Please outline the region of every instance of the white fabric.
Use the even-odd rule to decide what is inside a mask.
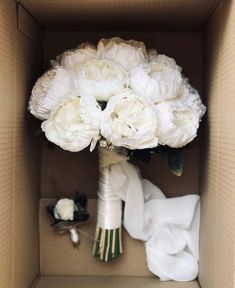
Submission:
[[[100,149],[100,164],[101,172],[103,171],[99,193],[99,197],[104,197],[101,195],[109,195],[107,199],[117,200],[118,199],[125,201],[124,220],[124,226],[128,232],[133,238],[145,241],[146,253],[148,269],[163,281],[169,280],[180,281],[190,281],[196,278],[198,273],[199,247],[200,206],[200,197],[197,195],[189,195],[181,197],[170,198],[166,198],[159,188],[146,179],[142,179],[135,167],[126,161],[128,157],[122,156],[107,149]],[[113,227],[117,218],[121,219],[121,214],[119,213],[110,206],[103,218],[107,218],[109,227]],[[101,192],[103,187],[109,187],[104,194]],[[104,173],[107,185],[102,185]],[[113,210],[115,213],[115,222],[111,217]],[[100,205],[98,215],[103,208]],[[109,206],[110,202],[105,204]]]
[[[112,189],[121,199],[125,201],[124,220],[124,225],[126,229],[133,238],[145,241],[147,262],[148,268],[152,273],[156,275],[163,281],[169,280],[182,281],[190,281],[196,278],[198,273],[199,247],[200,205],[200,197],[197,195],[190,195],[167,199],[161,191],[149,181],[140,177],[135,167],[124,160],[117,164],[112,165],[109,170]]]

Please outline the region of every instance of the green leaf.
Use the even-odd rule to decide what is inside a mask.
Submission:
[[[78,210],[74,212],[74,220],[80,222],[82,222],[88,220],[89,216],[89,215],[86,210],[82,207],[78,205],[77,206]]]
[[[173,174],[177,176],[181,176],[183,171],[183,159],[182,150],[180,149],[174,149],[170,148],[167,153],[168,164]]]
[[[140,150],[133,150],[132,152],[136,160],[140,160],[144,162],[145,163],[149,163],[151,160],[151,149],[144,149]]]
[[[81,207],[85,208],[87,205],[87,198],[85,194],[78,191],[75,191],[75,198],[74,200],[77,205],[79,204]]]

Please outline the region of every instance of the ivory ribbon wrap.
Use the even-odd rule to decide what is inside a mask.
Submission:
[[[110,176],[110,168],[114,165],[118,164],[122,161],[129,159],[122,155],[109,150],[105,148],[99,148],[99,181],[97,217],[97,226],[101,228],[110,230],[120,228],[122,225],[122,201],[115,191],[115,187],[111,187]]]
[[[167,199],[164,195],[157,187],[147,180],[141,178],[136,168],[127,162],[127,158],[108,150],[102,150],[105,154],[104,161],[101,165],[106,170],[101,173],[101,187],[109,187],[107,193],[100,190],[99,195],[102,199],[109,199],[105,205],[100,199],[98,221],[106,227],[115,227],[119,225],[121,204],[118,204],[119,199],[125,200],[124,219],[124,226],[129,233],[133,238],[145,241],[146,253],[148,269],[163,281],[169,280],[182,281],[190,281],[196,278],[198,273],[200,210],[200,197],[197,195],[190,195]],[[104,215],[105,211],[110,214]],[[106,216],[110,220],[105,220]],[[112,215],[113,211],[116,216]]]

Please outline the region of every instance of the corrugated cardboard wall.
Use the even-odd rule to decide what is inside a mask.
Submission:
[[[30,122],[27,118],[28,117],[26,111],[28,96],[32,87],[32,84],[35,80],[35,74],[40,69],[41,65],[40,61],[41,57],[40,48],[30,41],[22,32],[18,31],[16,38],[17,47],[16,60],[16,81],[15,113],[15,132],[14,136],[15,142],[15,157],[14,161],[15,169],[14,209],[14,245],[13,249],[14,257],[14,287],[26,287],[34,280],[35,276],[38,272],[38,265],[39,259],[38,255],[39,239],[38,208],[38,202],[40,186],[40,147],[32,136],[32,132],[29,126]]]
[[[220,0],[147,0],[81,0],[35,0],[20,0],[32,15],[34,15],[43,26],[50,30],[67,29],[84,29],[93,31],[103,29],[121,29],[126,32],[127,29],[138,30],[149,30],[154,31],[158,30],[179,31],[191,31],[200,29],[208,18],[215,7]]]
[[[207,127],[204,132],[202,166],[202,180],[201,184],[202,202],[202,215],[200,261],[200,273],[199,278],[202,288],[208,288],[220,287],[227,288],[234,288],[234,272],[235,214],[234,212],[235,202],[235,115],[234,111],[235,105],[235,79],[234,75],[235,71],[235,6],[233,1],[223,1],[208,24],[205,31],[205,61],[206,73],[205,90],[207,99],[208,113]]]
[[[127,40],[131,38],[144,41],[147,47],[157,49],[159,53],[163,53],[176,59],[177,63],[183,67],[183,73],[188,77],[193,86],[201,92],[202,88],[202,36],[201,32],[131,32],[116,31],[110,32],[105,31],[93,32],[90,31],[58,32],[47,31],[45,35],[44,54],[44,67],[48,68],[50,59],[55,59],[56,55],[85,41],[89,41],[96,44],[99,39],[103,37],[107,37],[120,36]],[[77,189],[85,193],[91,198],[95,198],[97,193],[98,173],[98,161],[96,152],[90,153],[88,150],[77,153],[66,152],[61,149],[50,150],[44,145],[42,149],[42,158],[41,197],[48,198],[55,198],[58,194],[58,189],[64,195],[72,195],[73,191]],[[168,167],[167,163],[162,163],[160,155],[154,155],[152,161],[148,164],[138,161],[138,165],[141,169],[142,175],[150,180],[160,187],[167,196],[183,195],[193,193],[199,193],[198,183],[199,159],[199,149],[200,141],[198,137],[185,152],[184,171],[182,177],[178,177],[172,174]]]
[[[26,125],[26,97],[29,93],[34,79],[35,71],[38,71],[41,64],[41,48],[32,42],[29,37],[17,29],[17,15],[16,2],[12,0],[7,1],[0,1],[0,59],[1,63],[0,68],[0,95],[1,99],[0,112],[0,164],[0,217],[1,221],[0,246],[0,288],[25,288],[29,286],[36,276],[38,272],[38,211],[39,183],[40,149],[33,144]]]
[[[13,241],[12,237],[13,221],[12,217],[13,209],[13,136],[14,128],[13,105],[13,101],[15,90],[14,84],[15,78],[14,74],[15,66],[15,59],[14,55],[15,45],[15,31],[16,27],[15,16],[15,6],[13,1],[1,1],[0,4],[0,64],[0,97],[1,101],[0,110],[0,188],[0,239],[0,287],[11,287],[12,271],[12,249]]]

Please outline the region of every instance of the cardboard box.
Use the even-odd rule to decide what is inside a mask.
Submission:
[[[1,98],[0,115],[0,265],[0,288],[20,288],[35,287],[39,288],[120,287],[197,288],[234,288],[235,250],[235,208],[235,93],[235,3],[231,0],[109,0],[66,1],[60,0],[0,0],[0,94]],[[180,179],[172,175],[156,155],[150,165],[139,164],[143,175],[159,186],[168,197],[193,193],[200,193],[202,201],[200,247],[200,268],[198,280],[188,283],[160,282],[147,271],[143,244],[124,235],[125,254],[116,261],[109,264],[100,263],[90,255],[92,244],[84,240],[79,250],[74,251],[66,237],[58,237],[48,226],[50,221],[46,218],[45,207],[61,191],[66,195],[71,195],[76,188],[84,192],[91,198],[89,205],[92,216],[90,222],[83,227],[91,234],[95,224],[96,188],[98,176],[97,167],[97,154],[86,151],[76,154],[63,151],[58,148],[52,151],[44,145],[40,146],[36,140],[29,132],[29,120],[26,114],[26,107],[32,84],[57,54],[84,41],[96,42],[100,37],[110,37],[115,35],[144,41],[148,47],[157,48],[159,52],[175,58],[194,87],[199,90],[208,109],[198,137],[185,153],[185,167],[184,174]]]

